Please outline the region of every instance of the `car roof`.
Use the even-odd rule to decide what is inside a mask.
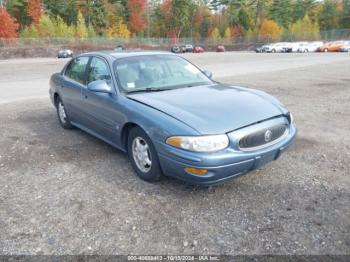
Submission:
[[[103,56],[112,60],[128,57],[140,56],[147,55],[174,55],[173,53],[164,51],[155,51],[135,50],[124,50],[118,51],[112,50],[109,50],[105,51],[101,51],[91,52],[80,54],[80,56],[85,55],[96,55]]]

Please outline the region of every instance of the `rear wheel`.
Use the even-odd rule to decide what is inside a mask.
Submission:
[[[273,48],[271,52],[273,53],[276,53],[276,50],[274,49]]]
[[[59,121],[61,126],[66,129],[72,129],[73,127],[71,124],[70,120],[66,112],[65,106],[59,96],[56,101],[56,108]]]
[[[305,49],[304,52],[307,53],[310,51],[307,49]]]
[[[134,169],[139,177],[144,180],[150,182],[155,182],[160,180],[163,175],[161,170],[157,153],[153,144],[151,140],[148,136],[142,129],[138,127],[134,127],[130,132],[128,136],[128,155]]]

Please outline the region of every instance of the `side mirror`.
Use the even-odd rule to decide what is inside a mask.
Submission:
[[[212,72],[211,72],[207,70],[203,70],[202,72],[209,78],[211,79],[213,75]]]
[[[108,93],[112,93],[112,88],[105,82],[107,81],[101,80],[95,80],[97,81],[90,82],[87,86],[88,90],[95,92]]]

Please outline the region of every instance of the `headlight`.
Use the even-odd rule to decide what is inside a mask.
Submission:
[[[200,136],[177,136],[169,137],[166,141],[166,143],[175,147],[191,151],[198,152],[213,152],[218,151],[224,149],[229,145],[229,140],[226,134],[222,135],[218,135]]]

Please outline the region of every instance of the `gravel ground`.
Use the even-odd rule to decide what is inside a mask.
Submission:
[[[0,61],[0,187],[0,254],[226,254],[350,254],[350,73],[350,56],[346,54],[270,54],[228,53],[222,54],[206,53],[202,55],[185,55],[189,59],[203,67],[212,70],[215,78],[224,82],[262,89],[278,97],[294,114],[299,130],[298,140],[279,160],[247,175],[220,186],[207,188],[190,186],[169,178],[155,184],[149,184],[136,177],[126,156],[108,145],[76,129],[71,131],[64,130],[59,126],[54,109],[48,100],[48,77],[54,72],[60,70],[65,61],[52,59],[36,59]]]

